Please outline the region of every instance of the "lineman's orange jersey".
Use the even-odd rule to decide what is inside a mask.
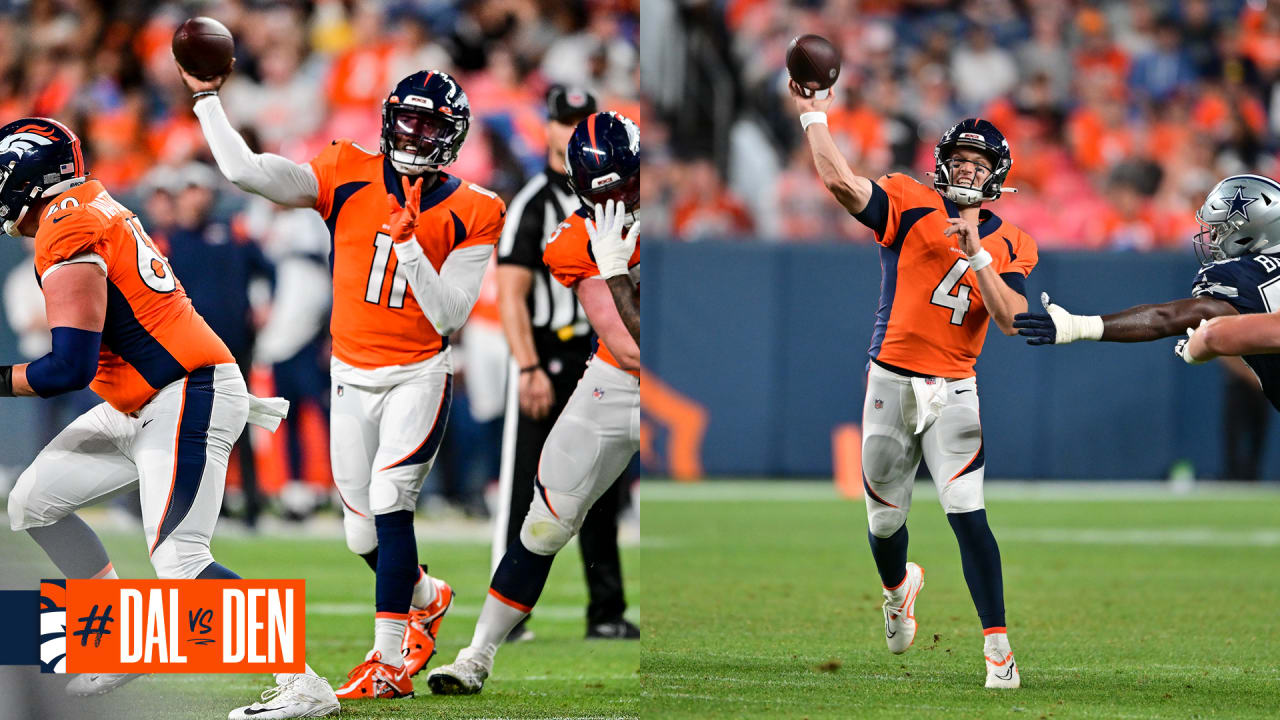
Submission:
[[[855,216],[874,231],[879,244],[882,273],[881,295],[869,353],[872,359],[883,365],[917,374],[951,378],[964,378],[974,375],[974,365],[985,341],[989,316],[975,277],[954,236],[944,236],[948,218],[959,217],[959,208],[936,190],[902,174],[891,174],[876,180],[868,206]],[[978,227],[983,247],[994,257],[992,267],[1013,289],[1024,293],[1024,281],[1039,260],[1036,246],[1029,234],[983,209]]]
[[[585,209],[581,208],[560,224],[548,240],[544,252],[543,260],[554,277],[566,287],[573,288],[581,280],[598,277],[600,272],[590,247],[590,240],[585,223]],[[604,342],[600,341],[596,354],[607,363],[624,370]],[[640,263],[640,248],[639,242],[628,263],[628,267],[634,269]],[[640,376],[637,370],[627,370],[631,375]]]
[[[331,268],[333,280],[333,305],[331,323],[334,357],[356,368],[369,369],[420,362],[437,354],[448,344],[424,314],[399,268],[389,232],[390,211],[386,195],[393,192],[400,203],[405,202],[399,177],[381,153],[370,153],[347,139],[335,141],[310,162],[320,186],[315,208],[325,220],[332,237]],[[416,237],[430,263],[439,271],[450,251],[477,245],[495,245],[501,233],[506,205],[491,191],[440,172],[441,183],[422,195]]]
[[[168,264],[143,229],[136,215],[113,199],[96,179],[72,188],[54,197],[41,219],[35,239],[36,270],[41,279],[59,263],[101,260],[107,277],[107,308],[97,371],[90,387],[114,408],[127,413],[140,409],[158,390],[186,376],[192,370],[211,365],[235,362],[230,351],[195,310]]]

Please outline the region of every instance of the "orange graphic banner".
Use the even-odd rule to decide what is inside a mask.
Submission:
[[[74,673],[196,673],[303,672],[305,660],[305,582],[301,580],[85,580],[66,580],[66,671]]]

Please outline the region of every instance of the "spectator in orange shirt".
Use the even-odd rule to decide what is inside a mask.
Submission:
[[[711,236],[753,233],[754,221],[744,206],[725,186],[716,167],[709,158],[696,159],[685,168],[681,185],[683,191],[677,201],[673,213],[673,229],[676,236],[683,240],[696,240]]]

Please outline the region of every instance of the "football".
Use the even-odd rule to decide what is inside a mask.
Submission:
[[[178,28],[173,37],[172,48],[175,59],[186,72],[204,81],[231,72],[234,53],[234,42],[230,31],[219,21],[204,16],[188,19]]]
[[[830,88],[838,79],[841,66],[841,55],[832,43],[825,38],[814,34],[806,34],[794,38],[789,45],[786,55],[786,65],[790,78],[803,88],[814,91]]]

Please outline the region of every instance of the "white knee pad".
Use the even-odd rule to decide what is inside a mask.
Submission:
[[[350,511],[345,511],[343,517],[344,529],[348,548],[357,555],[365,555],[377,548],[377,539],[375,523],[372,517],[362,517]]]
[[[882,505],[873,499],[867,497],[868,517],[868,525],[872,534],[880,538],[888,538],[906,523],[907,512],[899,508],[893,508]]]
[[[905,444],[893,435],[881,433],[867,434],[864,439],[862,451],[862,468],[864,476],[873,487],[880,484],[895,483],[914,480],[915,469],[918,459],[913,460]]]
[[[214,559],[207,544],[168,537],[153,552],[150,558],[158,579],[195,579]]]
[[[540,500],[536,498],[521,527],[520,540],[525,547],[532,552],[541,555],[554,555],[567,544],[576,532],[576,527],[565,521],[552,515]]]
[[[369,486],[368,497],[371,514],[378,515],[403,510],[415,510],[419,490],[426,474],[419,465],[387,470],[373,473]]]
[[[34,470],[29,467],[21,476],[9,494],[7,506],[11,530],[19,531],[34,527],[42,527],[52,524],[66,515],[65,511],[52,518],[53,508],[45,507],[38,500],[32,505],[31,494],[36,485]]]
[[[983,484],[983,471],[980,469],[961,476],[955,480],[943,486],[939,496],[940,503],[947,514],[962,513],[976,511],[984,508]]]

